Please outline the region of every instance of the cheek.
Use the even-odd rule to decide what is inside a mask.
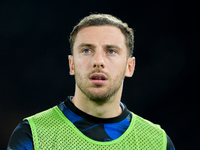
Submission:
[[[74,69],[75,67],[76,71],[81,72],[85,71],[83,70],[87,71],[88,70],[89,62],[87,59],[81,59],[79,58],[75,60],[74,63]]]
[[[126,67],[126,63],[127,62],[123,61],[117,60],[119,61],[114,61],[110,63],[109,68],[110,70],[117,71],[121,71],[125,69]]]
[[[126,64],[124,63],[118,63],[120,64],[116,64],[118,65],[114,67],[117,68],[115,70],[116,76],[124,77],[123,76],[125,77],[126,68]],[[113,72],[114,72],[114,71],[113,70]]]

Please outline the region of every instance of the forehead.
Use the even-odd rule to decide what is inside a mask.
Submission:
[[[122,33],[120,29],[114,26],[89,26],[91,27],[86,27],[81,29],[78,33],[75,40],[74,46],[77,46],[77,44],[85,43],[100,44],[115,44],[123,46],[125,46],[125,37],[123,33]]]

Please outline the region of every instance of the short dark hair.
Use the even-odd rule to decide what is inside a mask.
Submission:
[[[100,26],[109,25],[114,26],[120,29],[125,36],[125,43],[129,52],[129,56],[131,57],[133,53],[134,43],[134,33],[132,28],[129,28],[127,23],[124,23],[119,19],[111,15],[107,14],[91,14],[91,15],[84,17],[73,29],[70,35],[70,37],[69,42],[70,40],[71,53],[73,56],[73,48],[75,41],[77,35],[79,31],[83,28],[91,26]]]

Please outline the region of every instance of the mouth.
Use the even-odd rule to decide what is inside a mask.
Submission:
[[[90,80],[93,84],[98,85],[102,85],[106,83],[108,79],[107,78],[105,74],[101,73],[95,73],[90,76]]]

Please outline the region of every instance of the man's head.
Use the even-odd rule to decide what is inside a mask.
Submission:
[[[109,15],[92,15],[85,18],[76,26],[72,32],[70,40],[71,40],[71,46],[73,49],[73,55],[69,57],[70,74],[75,76],[76,84],[76,88],[75,97],[84,97],[97,102],[104,102],[111,99],[120,99],[122,91],[124,77],[131,77],[134,71],[135,62],[135,58],[131,56],[130,52],[133,48],[133,37],[132,30],[120,21],[113,17]]]
[[[86,27],[95,26],[106,26],[104,25],[114,26],[120,29],[123,34],[124,34],[125,38],[125,43],[127,47],[128,52],[128,56],[131,57],[133,52],[134,44],[134,34],[132,28],[129,28],[127,24],[122,22],[122,21],[111,15],[105,14],[92,14],[82,19],[73,29],[70,35],[70,39],[71,53],[73,56],[73,49],[76,38],[77,35],[80,30]]]

